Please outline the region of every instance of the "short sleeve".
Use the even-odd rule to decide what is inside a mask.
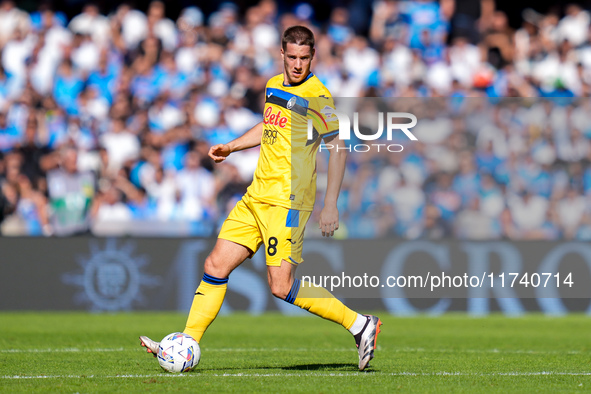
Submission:
[[[312,120],[315,129],[322,138],[327,137],[338,133],[339,125],[338,118],[335,112],[335,106],[333,98],[328,94],[310,99],[310,103],[308,115]]]

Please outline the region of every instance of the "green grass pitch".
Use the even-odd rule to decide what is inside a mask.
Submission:
[[[357,355],[352,337],[341,327],[314,317],[290,317],[273,314],[254,316],[239,314],[218,317],[203,339],[201,363],[194,371],[180,375],[163,372],[155,359],[140,349],[138,335],[144,334],[156,339],[184,328],[185,315],[175,313],[142,313],[100,314],[74,313],[0,313],[0,392],[109,392],[170,391],[193,392],[201,391],[272,392],[390,392],[395,390],[421,392],[526,392],[591,391],[591,318],[582,314],[551,318],[539,315],[511,318],[496,315],[479,318],[453,314],[440,317],[399,318],[382,314],[383,325],[375,358],[368,372],[357,372]]]

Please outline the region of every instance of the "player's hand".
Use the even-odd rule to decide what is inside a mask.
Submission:
[[[326,237],[330,237],[334,235],[334,233],[339,227],[339,214],[338,210],[336,206],[325,206],[322,210],[320,214],[319,227],[322,231],[322,235]]]
[[[213,159],[215,163],[222,163],[231,152],[231,150],[228,144],[218,144],[211,147],[208,153],[208,156],[212,159]]]

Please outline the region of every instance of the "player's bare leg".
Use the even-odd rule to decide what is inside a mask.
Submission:
[[[267,271],[268,283],[271,291],[274,296],[281,299],[285,299],[291,290],[295,277],[295,273],[297,266],[282,259],[281,266],[267,266]]]
[[[251,252],[248,248],[230,241],[222,239],[218,239],[214,248],[205,261],[204,268],[204,277],[196,292],[184,332],[191,335],[198,343],[207,328],[216,317],[220,309],[224,299],[227,286],[227,279],[230,273],[246,259],[250,256]],[[158,350],[159,343],[150,339],[146,336],[140,336],[141,346],[145,347],[147,352],[152,353],[155,357]]]
[[[369,365],[369,361],[374,357],[374,351],[377,345],[377,337],[380,332],[381,320],[375,316],[358,314],[347,307],[324,288],[311,286],[309,282],[302,282],[294,277],[297,266],[282,259],[281,266],[268,266],[267,272],[269,285],[274,296],[284,300],[323,318],[337,323],[341,325],[353,334],[358,351],[359,359],[358,367],[361,372]]]

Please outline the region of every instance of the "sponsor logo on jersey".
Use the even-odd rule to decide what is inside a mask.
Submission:
[[[282,116],[282,112],[280,109],[276,114],[273,110],[273,107],[269,106],[265,110],[263,123],[266,125],[279,126],[277,127],[284,128],[286,125],[288,120],[286,116]],[[295,99],[294,102],[295,104]]]
[[[278,131],[276,130],[272,130],[264,129],[262,138],[261,143],[264,144],[268,145],[272,145],[277,141]]]

